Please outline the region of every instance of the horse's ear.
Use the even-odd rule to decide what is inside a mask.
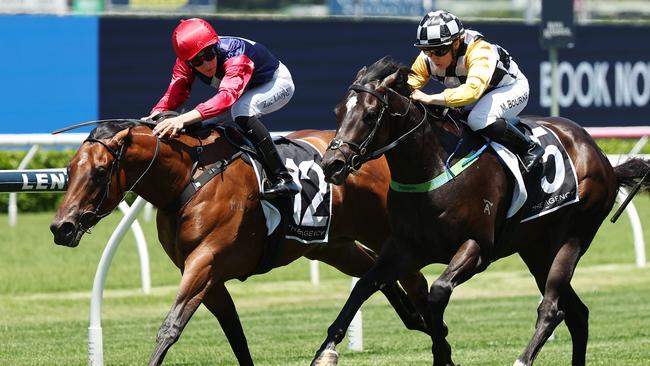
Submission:
[[[122,130],[121,130],[114,135],[111,139],[111,143],[115,143],[119,146],[123,144],[124,143],[128,142],[129,132],[130,134],[130,128],[126,128]]]
[[[411,68],[401,67],[384,79],[379,86],[378,88],[382,93],[386,88],[390,88],[405,96],[409,95],[411,91],[408,85],[408,76]]]
[[[400,79],[400,70],[397,70],[397,71],[389,75],[385,78],[384,78],[379,87],[381,89],[392,88],[396,81]]]
[[[357,81],[362,78],[365,74],[367,70],[367,68],[365,65],[363,68],[359,70],[355,78],[355,81]]]
[[[397,70],[396,74],[398,75],[396,79],[396,82],[400,84],[404,84],[408,82],[408,78],[412,70],[408,67],[402,67]]]

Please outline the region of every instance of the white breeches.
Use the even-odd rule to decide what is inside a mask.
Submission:
[[[471,109],[467,122],[470,128],[474,131],[480,130],[493,123],[499,118],[503,118],[507,119],[516,117],[524,108],[527,105],[529,97],[529,86],[527,78],[520,72],[515,83],[494,89],[482,97],[472,106],[466,107],[466,109]]]
[[[230,112],[233,121],[236,117],[243,116],[252,116],[259,117],[262,115],[268,114],[278,110],[287,104],[294,94],[295,88],[291,75],[288,69],[284,64],[280,63],[279,67],[274,74],[272,80],[268,82],[254,87],[246,91],[231,107]]]

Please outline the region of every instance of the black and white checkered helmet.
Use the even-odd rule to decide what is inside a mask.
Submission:
[[[460,37],[464,32],[464,28],[459,18],[449,12],[442,10],[438,10],[427,13],[419,24],[417,32],[417,39],[414,46],[420,48],[432,48],[449,45],[456,39]]]

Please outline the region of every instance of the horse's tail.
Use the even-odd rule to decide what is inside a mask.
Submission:
[[[646,160],[637,158],[633,158],[615,167],[614,170],[619,187],[623,186],[626,187],[634,187],[641,179],[642,181],[640,188],[646,192],[650,192],[650,180],[648,176],[650,171],[650,160]]]

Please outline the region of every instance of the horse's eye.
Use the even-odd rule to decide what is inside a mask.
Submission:
[[[105,181],[107,173],[107,169],[104,167],[97,167],[95,171],[92,178],[96,183],[102,183]]]
[[[370,111],[364,116],[363,121],[365,124],[369,125],[373,125],[378,122],[378,117],[379,117],[378,113],[374,111]]]

